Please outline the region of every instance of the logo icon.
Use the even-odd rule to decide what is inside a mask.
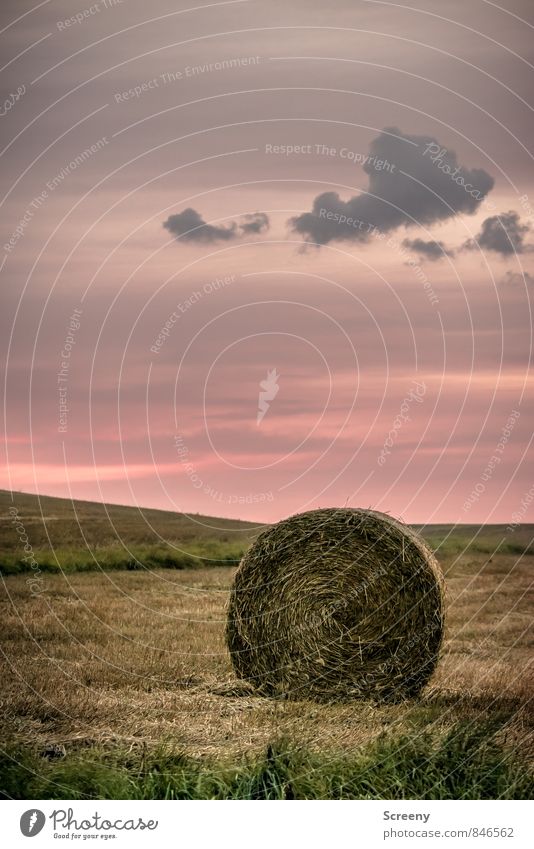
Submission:
[[[32,837],[36,835],[41,831],[45,824],[46,820],[45,814],[40,809],[29,809],[23,813],[20,819],[20,829],[23,835],[27,837]]]
[[[266,380],[260,381],[260,389],[258,401],[257,425],[260,424],[270,406],[270,402],[274,400],[279,390],[278,381],[279,375],[276,371],[276,368],[268,371]]]

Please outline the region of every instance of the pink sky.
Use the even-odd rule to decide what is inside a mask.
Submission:
[[[78,10],[64,0],[34,11],[11,26],[3,97],[24,86],[24,93],[1,120],[8,134],[3,173],[3,346],[7,360],[4,488],[263,521],[324,505],[372,506],[414,522],[508,522],[531,485],[532,379],[530,368],[534,261],[532,161],[527,150],[533,131],[525,61],[533,47],[525,24],[506,12],[483,3],[425,3],[421,12],[375,4],[236,3],[186,13],[187,4],[130,2],[104,9],[66,28],[59,25]],[[474,208],[422,153],[405,180],[361,166],[377,145],[400,152],[421,138],[434,138],[469,173],[492,186]],[[384,223],[373,237],[326,237],[320,246],[308,246],[288,221],[312,210],[316,196],[334,192],[354,211],[371,208]],[[190,207],[218,232],[236,222],[236,237],[179,238],[162,224]],[[400,250],[405,239],[443,242],[450,255],[418,260],[419,274],[406,261],[418,253]],[[519,216],[513,250],[501,249],[487,220],[513,211]],[[278,387],[258,425],[259,386],[275,368]],[[253,234],[240,229],[255,212],[268,215],[269,228]],[[32,6],[8,1],[2,9],[4,27]],[[514,2],[508,11],[532,19],[530,3]],[[240,60],[221,70],[197,70],[230,59]],[[98,149],[73,167],[69,164],[95,143]],[[277,146],[304,146],[304,152],[271,152]],[[116,95],[138,86],[142,91],[125,100]]]

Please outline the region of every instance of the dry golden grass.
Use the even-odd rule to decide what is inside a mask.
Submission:
[[[415,733],[430,726],[445,730],[458,720],[504,719],[510,741],[524,753],[533,751],[532,677],[528,676],[533,644],[532,617],[532,557],[468,555],[441,560],[447,583],[447,631],[443,655],[431,683],[417,702],[380,707],[364,702],[336,705],[271,700],[224,690],[234,678],[224,641],[225,609],[234,569],[218,568],[176,571],[51,574],[43,574],[41,594],[30,596],[26,575],[9,576],[2,581],[2,739],[37,747],[59,742],[67,746],[160,744],[165,741],[194,756],[217,756],[261,750],[271,739],[283,737],[319,752],[349,751],[386,730]]]

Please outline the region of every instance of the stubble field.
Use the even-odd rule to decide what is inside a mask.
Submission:
[[[499,528],[483,529],[470,548],[460,536],[433,529],[444,542],[436,544],[447,587],[447,631],[441,659],[432,681],[417,701],[380,706],[364,701],[333,705],[261,698],[235,681],[224,640],[225,610],[235,566],[41,573],[38,592],[30,593],[27,573],[6,575],[1,580],[2,712],[2,793],[11,798],[162,798],[414,798],[523,798],[531,793],[534,758],[532,583],[531,527],[523,527],[513,543],[522,553],[494,553]]]

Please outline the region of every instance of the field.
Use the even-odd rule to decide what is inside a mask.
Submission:
[[[175,569],[238,561],[258,529],[250,523],[204,516],[197,514],[188,515],[151,509],[142,509],[42,496],[14,493],[13,502],[8,491],[0,490],[0,567],[4,575],[30,571],[29,553],[23,549],[27,539],[41,572],[67,572],[100,569],[106,570],[125,569],[130,570],[161,567]]]
[[[447,582],[447,635],[437,672],[419,701],[385,706],[362,702],[324,705],[259,698],[234,679],[224,640],[225,607],[235,566],[219,564],[251,539],[257,529],[237,522],[201,535],[184,516],[151,515],[153,526],[191,551],[201,565],[192,568],[181,561],[158,569],[141,562],[141,554],[164,544],[140,537],[141,517],[133,508],[109,508],[122,538],[136,551],[135,565],[103,571],[88,557],[82,566],[82,538],[88,539],[87,552],[106,554],[116,538],[101,505],[76,507],[82,531],[69,519],[72,504],[51,498],[43,507],[63,553],[78,552],[78,565],[55,570],[35,498],[15,495],[15,502],[38,563],[45,552],[52,566],[40,574],[33,593],[28,582],[37,576],[20,566],[20,544],[4,504],[2,533],[8,568],[2,567],[2,738],[4,742],[1,783],[6,798],[526,798],[532,793],[534,757],[534,713],[532,709],[532,552],[533,526],[524,526],[511,533],[502,527],[450,529],[444,526],[424,529],[441,563]]]

